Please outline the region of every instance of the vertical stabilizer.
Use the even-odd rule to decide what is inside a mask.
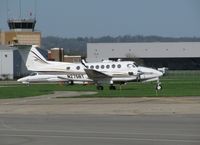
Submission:
[[[28,70],[33,71],[37,71],[38,69],[43,67],[43,66],[48,64],[48,62],[41,54],[37,49],[39,47],[36,45],[32,45],[31,49],[28,55],[27,61],[26,62],[26,66]]]

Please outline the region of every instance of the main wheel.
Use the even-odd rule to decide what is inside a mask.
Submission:
[[[111,90],[116,90],[116,87],[112,85],[110,85],[109,88]]]
[[[103,86],[97,86],[97,90],[103,90],[104,89]]]

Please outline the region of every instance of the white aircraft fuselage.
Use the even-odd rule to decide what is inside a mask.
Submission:
[[[163,75],[163,73],[155,69],[146,67],[138,66],[132,61],[106,61],[90,63],[84,63],[86,62],[78,63],[58,62],[52,61],[48,61],[38,52],[37,47],[33,45],[29,53],[26,64],[28,71],[41,72],[39,73],[44,75],[42,76],[38,75],[38,80],[43,78],[45,73],[45,75],[50,78],[45,80],[52,80],[59,81],[59,79],[69,81],[74,81],[93,82],[97,84],[97,86],[101,86],[100,89],[104,88],[100,85],[106,83],[112,85],[116,83],[123,83],[135,81],[147,82],[148,81],[158,81],[159,77]],[[37,76],[35,79],[37,80]]]

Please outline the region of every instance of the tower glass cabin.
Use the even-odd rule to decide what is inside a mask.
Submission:
[[[33,32],[35,27],[36,21],[36,19],[8,19],[7,23],[8,23],[9,28],[11,31],[20,32],[25,32],[23,31],[28,32]]]

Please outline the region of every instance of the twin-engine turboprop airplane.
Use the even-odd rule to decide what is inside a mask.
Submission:
[[[161,86],[159,81],[159,77],[163,75],[163,73],[155,69],[144,67],[138,66],[132,61],[107,61],[91,63],[86,63],[82,61],[81,63],[74,63],[62,62],[48,61],[41,55],[37,49],[38,47],[35,45],[33,45],[28,55],[27,61],[26,62],[26,66],[29,71],[39,72],[42,74],[52,75],[57,78],[61,79],[61,78],[71,82],[75,81],[88,82],[92,82],[96,84],[98,90],[103,90],[103,84],[108,83],[106,84],[110,84],[110,89],[113,90],[117,88],[113,85],[116,84],[123,84],[127,82],[133,82],[135,81],[142,82],[157,81],[157,89],[161,89]]]

